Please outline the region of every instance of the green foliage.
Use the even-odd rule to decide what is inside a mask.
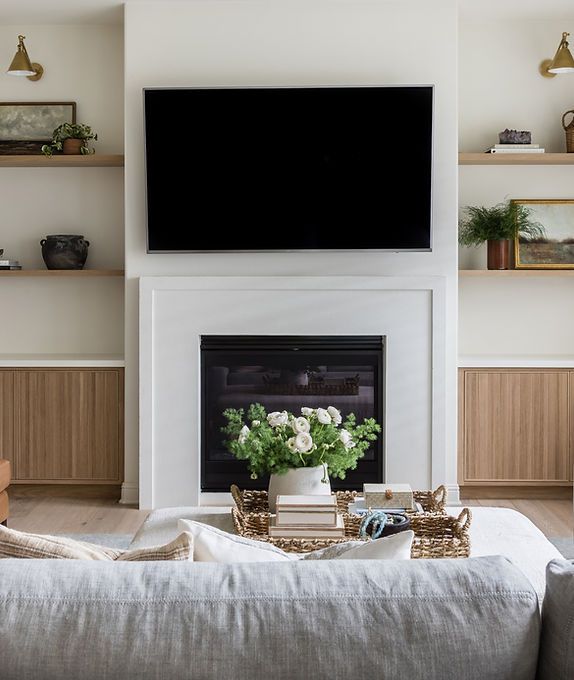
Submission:
[[[41,150],[44,155],[51,156],[54,151],[62,151],[64,139],[80,139],[85,141],[85,144],[80,147],[81,154],[85,155],[94,153],[94,150],[89,148],[87,142],[90,140],[98,140],[97,134],[93,132],[90,126],[81,124],[63,123],[54,130],[52,134],[52,141],[50,145],[43,145]]]
[[[296,416],[285,411],[267,414],[263,405],[256,403],[249,406],[246,417],[243,409],[227,409],[223,414],[229,423],[221,430],[230,437],[225,443],[228,449],[237,459],[247,461],[253,479],[268,474],[281,474],[292,468],[313,467],[325,464],[331,477],[344,479],[347,470],[356,468],[358,460],[363,457],[372,442],[376,440],[381,428],[374,419],[366,419],[357,426],[354,414],[349,414],[343,423],[339,412],[331,406],[327,409],[302,409],[303,416]]]
[[[467,246],[477,246],[489,240],[515,239],[519,236],[527,239],[545,237],[544,228],[538,223],[530,219],[531,211],[525,205],[508,201],[489,208],[477,206],[468,206],[464,208],[466,215],[459,223],[459,244]]]

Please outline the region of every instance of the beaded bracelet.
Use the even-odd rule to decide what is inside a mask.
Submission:
[[[370,535],[372,539],[380,538],[387,523],[388,519],[387,514],[381,510],[370,510],[362,519],[359,532],[360,537],[368,537],[367,529],[372,525],[372,530]]]

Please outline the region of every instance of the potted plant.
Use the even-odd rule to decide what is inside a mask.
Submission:
[[[505,270],[509,268],[509,246],[510,240],[516,239],[520,236],[528,239],[544,237],[544,230],[542,226],[530,219],[531,211],[523,205],[508,201],[489,208],[478,206],[468,206],[464,207],[465,216],[459,223],[459,244],[466,246],[477,246],[487,241],[487,269]]]
[[[93,154],[95,151],[88,146],[88,140],[98,140],[97,134],[92,132],[91,127],[87,125],[71,123],[63,123],[53,131],[51,144],[41,146],[42,153],[47,156],[51,156],[54,151],[62,152],[65,154],[80,154],[84,155]]]
[[[322,494],[331,492],[329,477],[344,479],[347,470],[356,468],[357,462],[365,453],[381,429],[374,419],[365,419],[362,424],[357,424],[354,414],[349,414],[344,421],[339,410],[333,407],[315,409],[302,407],[300,417],[286,411],[268,413],[261,404],[256,403],[249,406],[245,423],[243,409],[227,409],[223,413],[229,423],[221,430],[230,437],[225,443],[228,449],[237,459],[247,461],[252,480],[270,473],[269,492],[269,509],[274,512],[276,496],[280,494]]]

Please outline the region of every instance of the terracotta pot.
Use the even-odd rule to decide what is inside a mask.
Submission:
[[[509,240],[506,239],[502,240],[489,240],[487,243],[487,268],[490,270],[505,270],[509,269]]]
[[[322,495],[331,493],[331,487],[324,466],[311,467],[304,467],[292,469],[283,474],[272,474],[270,478],[268,492],[268,499],[270,512],[274,513],[276,506],[276,499],[278,495]],[[326,478],[327,482],[322,481]]]
[[[68,155],[77,155],[81,154],[81,147],[84,146],[85,142],[83,139],[72,138],[68,138],[63,141],[63,154]]]

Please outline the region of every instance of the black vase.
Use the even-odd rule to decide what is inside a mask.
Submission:
[[[46,267],[50,270],[79,270],[83,269],[88,253],[89,241],[85,240],[83,235],[47,235],[47,238],[41,240],[42,254]]]

